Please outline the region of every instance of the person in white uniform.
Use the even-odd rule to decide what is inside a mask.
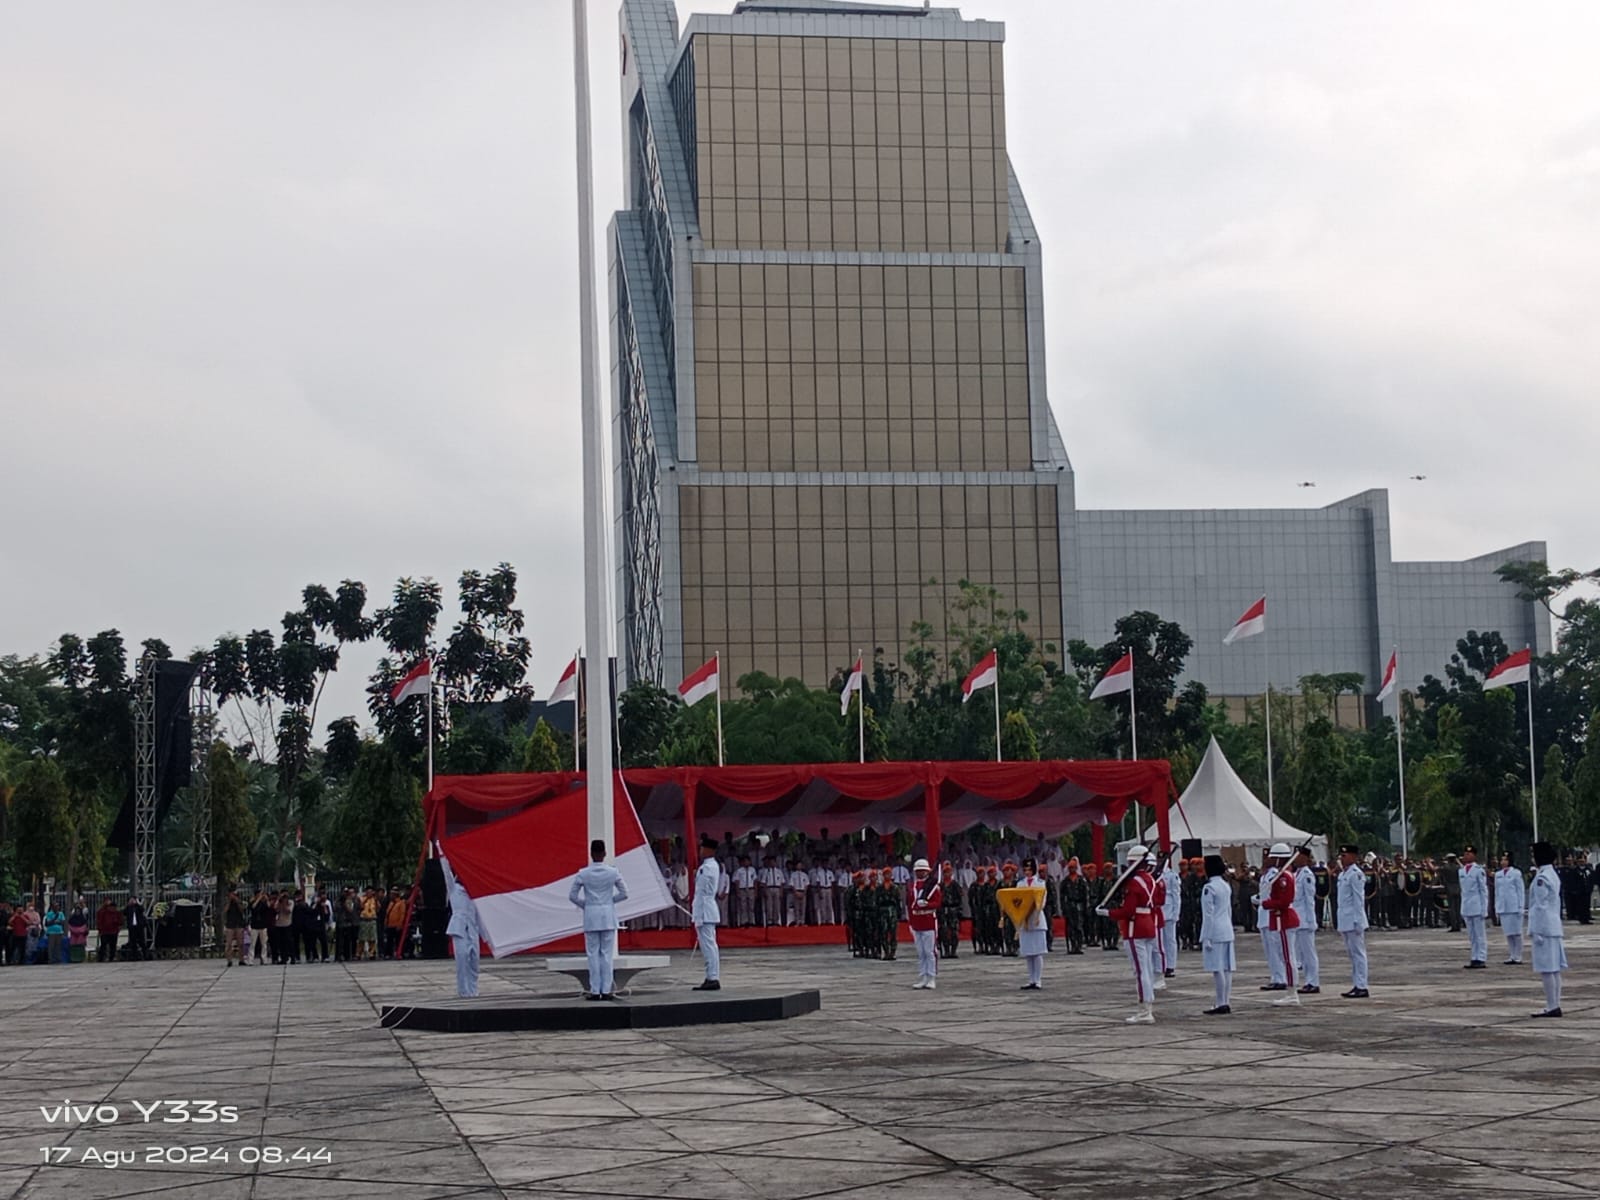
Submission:
[[[1532,966],[1543,982],[1546,1006],[1543,1012],[1532,1014],[1536,1017],[1557,1018],[1562,1017],[1561,998],[1562,972],[1568,967],[1561,918],[1561,881],[1554,868],[1555,850],[1549,843],[1540,842],[1533,845],[1533,855],[1537,870],[1528,891],[1527,924],[1532,944]]]
[[[1282,944],[1278,931],[1271,929],[1268,913],[1260,909],[1262,898],[1270,894],[1272,884],[1280,870],[1280,866],[1268,861],[1259,878],[1257,894],[1251,899],[1258,911],[1258,931],[1262,941],[1264,954],[1269,969],[1269,981],[1261,986],[1261,991],[1281,991],[1287,989],[1285,966],[1283,959]]]
[[[792,926],[800,926],[806,924],[807,912],[807,896],[810,885],[810,875],[797,860],[787,877],[788,897],[788,914],[787,925]]]
[[[1316,947],[1317,917],[1316,876],[1311,866],[1312,856],[1310,844],[1299,846],[1291,863],[1295,878],[1295,892],[1294,907],[1301,923],[1292,931],[1291,944],[1299,964],[1303,982],[1298,994],[1320,994],[1320,964]]]
[[[720,990],[720,954],[717,939],[717,932],[721,914],[717,900],[723,881],[723,872],[715,856],[717,847],[715,842],[705,839],[700,847],[701,861],[695,877],[691,915],[705,967],[705,979],[694,990]]]
[[[1232,892],[1226,877],[1226,864],[1220,855],[1206,855],[1205,860],[1206,883],[1201,891],[1201,944],[1204,968],[1213,975],[1215,1003],[1213,1007],[1203,1011],[1203,1015],[1225,1015],[1231,1013],[1231,995],[1232,977],[1236,967]]]
[[[1494,897],[1495,911],[1507,942],[1508,955],[1504,965],[1514,965],[1523,963],[1523,928],[1527,903],[1525,883],[1521,871],[1516,868],[1511,852],[1503,852],[1500,858],[1500,867],[1495,876]]]
[[[717,905],[720,924],[730,924],[731,886],[731,867],[718,858],[719,876],[717,895]]]
[[[1178,960],[1178,945],[1177,934],[1181,903],[1181,880],[1179,874],[1172,866],[1170,855],[1176,853],[1177,847],[1168,849],[1168,858],[1160,876],[1164,888],[1163,911],[1163,922],[1160,932],[1161,967],[1165,978],[1175,977]]]
[[[813,866],[810,873],[811,879],[811,894],[815,923],[821,925],[834,925],[833,901],[834,891],[834,872],[823,861],[818,861]]]
[[[1486,928],[1489,906],[1487,872],[1477,863],[1475,849],[1468,845],[1463,852],[1459,878],[1461,889],[1460,912],[1468,932],[1470,947],[1470,962],[1464,965],[1464,969],[1484,969],[1487,965],[1487,935]]]
[[[583,910],[583,924],[589,975],[588,1000],[613,1000],[613,971],[618,923],[615,904],[628,898],[627,888],[619,870],[604,861],[607,853],[605,841],[597,838],[590,845],[591,863],[577,872],[569,892],[569,901]]]
[[[1358,848],[1353,843],[1340,846],[1340,871],[1335,882],[1335,921],[1351,964],[1352,986],[1341,998],[1368,999],[1368,961],[1364,934],[1368,926],[1365,891],[1366,877],[1358,863]]]
[[[446,881],[450,916],[446,933],[452,937],[456,968],[458,996],[465,998],[478,997],[480,941],[481,930],[479,916],[474,902],[464,887],[454,875],[447,859],[441,856],[440,861]]]
[[[1018,930],[1018,952],[1027,963],[1028,981],[1021,990],[1041,990],[1043,964],[1048,948],[1046,905],[1042,902],[1029,915]],[[1016,884],[1018,888],[1043,890],[1048,895],[1048,879],[1038,872],[1036,859],[1030,856],[1023,860],[1023,874]]]
[[[757,872],[751,864],[750,856],[746,855],[740,857],[739,866],[733,871],[733,883],[735,899],[735,924],[742,927],[748,927],[756,924],[756,896]]]

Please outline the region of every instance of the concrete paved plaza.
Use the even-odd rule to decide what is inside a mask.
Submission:
[[[376,1027],[377,1004],[450,991],[450,962],[230,969],[209,961],[0,970],[0,1196],[85,1200],[142,1194],[191,1200],[548,1197],[1076,1197],[1379,1198],[1600,1195],[1600,1061],[1592,971],[1600,935],[1572,930],[1565,1020],[1531,1021],[1541,993],[1528,967],[1464,972],[1465,936],[1426,931],[1372,935],[1372,1001],[1340,1001],[1348,980],[1336,937],[1321,937],[1325,991],[1296,1010],[1273,1008],[1259,991],[1259,941],[1245,938],[1233,1017],[1203,1018],[1211,987],[1192,954],[1158,1002],[1155,1027],[1124,1026],[1131,986],[1123,955],[1051,956],[1044,993],[1020,993],[1021,962],[964,956],[946,966],[938,992],[913,991],[914,957],[889,964],[851,960],[841,948],[725,953],[726,986],[821,986],[824,1011],[791,1022],[598,1035],[395,1035]],[[236,1123],[143,1123],[133,1104],[178,1099],[236,1106]],[[529,961],[486,965],[484,994],[564,988]],[[116,1122],[67,1128],[40,1113],[67,1103],[117,1106]],[[688,986],[698,966],[679,954],[657,986]],[[111,1169],[83,1159],[131,1150],[137,1160]]]

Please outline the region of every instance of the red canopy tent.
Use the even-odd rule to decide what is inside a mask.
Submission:
[[[1030,762],[901,762],[633,769],[617,772],[618,784],[628,790],[648,836],[681,836],[692,845],[700,828],[739,835],[754,830],[796,830],[815,836],[824,827],[841,831],[869,826],[881,833],[902,829],[922,833],[931,854],[937,855],[944,832],[958,832],[977,824],[1008,827],[1030,837],[1056,836],[1093,821],[1096,857],[1103,857],[1103,826],[1121,820],[1130,803],[1152,809],[1163,846],[1170,845],[1168,809],[1175,792],[1167,761],[1068,761]],[[510,814],[584,784],[583,772],[438,776],[424,804],[428,839],[440,839]]]

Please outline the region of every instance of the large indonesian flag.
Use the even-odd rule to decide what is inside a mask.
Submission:
[[[391,702],[396,705],[413,695],[422,695],[428,692],[431,682],[431,661],[425,657],[391,689]]]
[[[1090,699],[1097,699],[1122,693],[1131,692],[1133,688],[1133,654],[1131,650],[1123,655],[1107,672],[1091,692]]]
[[[978,661],[964,680],[962,687],[962,697],[963,703],[967,702],[977,690],[987,687],[994,687],[997,682],[997,652],[992,649],[988,654]]]
[[[566,701],[576,701],[578,697],[578,678],[579,660],[576,656],[565,668],[557,683],[545,701],[550,705]]]
[[[1393,652],[1388,661],[1380,688],[1375,699],[1381,702],[1394,692],[1397,676],[1397,652]]]
[[[1518,684],[1526,684],[1530,683],[1531,661],[1531,649],[1526,648],[1508,657],[1491,670],[1484,682],[1483,689],[1488,690]]]
[[[846,681],[841,696],[841,715],[847,714],[852,694],[862,690],[864,676],[862,659],[858,657],[849,676]]]
[[[510,817],[443,840],[441,850],[477,907],[483,938],[492,955],[500,958],[582,931],[583,911],[569,901],[568,893],[577,871],[589,862],[586,789],[579,787],[534,805]],[[673,902],[619,773],[613,799],[616,844],[609,860],[622,874],[629,898],[616,906],[619,920],[633,919],[671,907]]]
[[[1230,630],[1223,640],[1223,645],[1230,645],[1234,642],[1265,632],[1266,597],[1264,596],[1247,609]]]
[[[693,705],[703,698],[717,693],[719,681],[719,658],[715,656],[684,679],[678,687],[679,694],[686,705]]]

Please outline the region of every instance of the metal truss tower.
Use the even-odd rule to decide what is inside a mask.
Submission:
[[[147,655],[139,660],[133,690],[133,712],[135,755],[134,790],[134,853],[130,891],[148,906],[153,906],[158,879],[157,874],[155,747],[155,686],[157,662]]]

